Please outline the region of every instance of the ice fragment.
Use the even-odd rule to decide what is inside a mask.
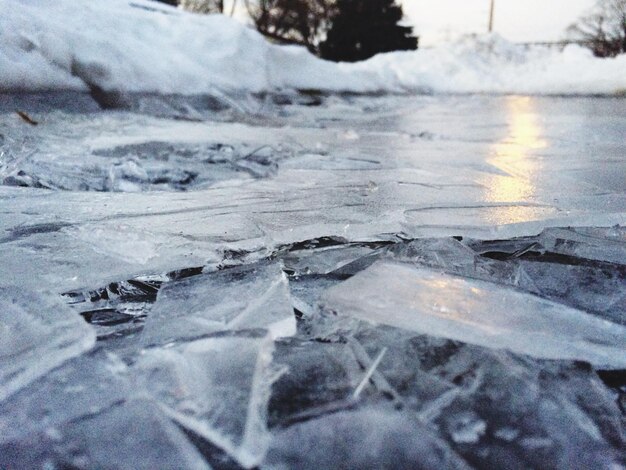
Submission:
[[[24,291],[18,293],[16,288],[0,288],[0,402],[39,377],[70,359],[90,349],[95,343],[95,334],[92,328],[78,315],[74,313],[58,298],[52,294],[43,294]]]
[[[198,338],[214,332],[261,328],[270,330],[274,336],[289,336],[295,333],[296,323],[290,296],[288,282],[279,264],[259,264],[250,266],[232,268],[217,272],[199,275],[166,284],[160,291],[155,304],[147,320],[143,333],[143,342],[148,346]]]
[[[209,440],[226,451],[244,467],[249,468],[259,464],[263,459],[269,443],[269,434],[266,428],[266,417],[271,385],[280,375],[281,371],[272,364],[273,343],[271,337],[227,336],[200,340],[166,349],[147,350],[133,369],[138,381],[162,406],[166,413],[181,424]]]
[[[385,324],[417,332],[461,341],[491,348],[502,348],[540,358],[583,360],[604,368],[626,368],[626,328],[591,316],[583,312],[502,286],[482,281],[461,278],[422,268],[381,261],[359,274],[328,291],[323,300],[324,307],[341,315],[347,315],[375,323]]]

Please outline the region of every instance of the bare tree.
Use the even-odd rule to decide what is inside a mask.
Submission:
[[[298,44],[306,47],[312,52],[317,53],[320,42],[329,26],[335,8],[335,0],[258,0],[253,2],[245,0],[246,7],[258,31],[264,35],[279,42],[291,44]]]
[[[196,13],[206,14],[213,13],[224,13],[224,0],[180,0],[179,5],[184,9]]]
[[[593,10],[587,15],[582,17],[574,24],[568,28],[568,35],[574,39],[583,43],[593,51],[594,55],[601,57],[613,57],[619,54],[626,53],[626,0],[598,0]]]

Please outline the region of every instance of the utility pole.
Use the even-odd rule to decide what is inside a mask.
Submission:
[[[494,9],[495,0],[491,0],[490,2],[490,6],[489,21],[488,31],[490,34],[493,30]]]

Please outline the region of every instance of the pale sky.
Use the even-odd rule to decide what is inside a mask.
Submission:
[[[495,0],[494,31],[513,41],[546,41],[562,39],[566,28],[594,4],[596,0]],[[416,32],[421,36],[420,45],[429,45],[448,39],[453,39],[464,33],[481,33],[487,31],[490,0],[402,0],[405,15],[416,27]]]

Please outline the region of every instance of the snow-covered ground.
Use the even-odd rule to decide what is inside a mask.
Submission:
[[[588,51],[576,46],[569,46],[563,51],[534,47],[529,49],[515,45],[495,35],[468,39],[420,51],[383,54],[359,64],[336,64],[319,60],[302,48],[272,45],[256,32],[234,20],[219,15],[203,16],[189,13],[146,0],[21,0],[18,4],[12,0],[0,0],[0,91],[59,89],[85,90],[95,87],[110,91],[194,94],[240,91],[273,91],[281,89],[318,89],[326,91],[376,92],[517,93],[540,94],[622,94],[626,88],[626,56],[610,59],[595,59]]]

